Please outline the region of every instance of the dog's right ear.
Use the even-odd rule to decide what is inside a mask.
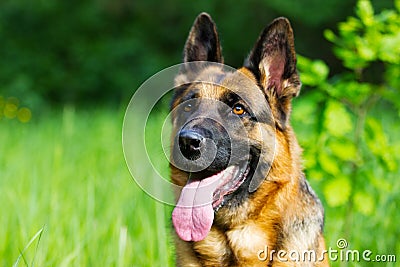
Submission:
[[[209,14],[202,12],[204,13],[199,14],[194,23],[191,29],[185,45],[183,59],[184,62],[201,61],[209,61],[214,62],[223,63],[223,56],[222,58],[220,43],[217,31],[216,26]]]
[[[291,102],[292,98],[298,95],[300,90],[301,85],[296,67],[296,55],[294,47],[294,40],[293,31],[289,21],[285,18],[277,18],[268,26],[264,30],[259,37],[254,47],[245,63],[245,67],[252,71],[262,89],[267,97],[277,124],[280,129],[285,129],[288,123],[291,109]]]

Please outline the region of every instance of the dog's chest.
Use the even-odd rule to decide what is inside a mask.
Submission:
[[[250,223],[243,226],[238,227],[231,230],[227,231],[226,235],[227,235],[228,242],[234,255],[235,255],[237,259],[245,260],[257,258],[257,253],[265,247],[269,242],[268,237],[263,229],[252,223]]]
[[[212,229],[208,238],[207,238],[199,243],[203,243],[195,249],[197,253],[204,255],[203,259],[208,259],[202,264],[205,266],[212,266],[218,262],[220,266],[265,266],[265,262],[260,261],[258,257],[259,252],[265,248],[271,242],[263,229],[253,223],[248,223],[231,229],[223,234],[218,229]],[[210,247],[216,252],[224,252],[222,256],[220,253],[213,254],[218,258],[209,257],[214,253],[210,253]],[[202,251],[202,248],[207,248],[207,251]],[[216,231],[219,231],[218,235]]]

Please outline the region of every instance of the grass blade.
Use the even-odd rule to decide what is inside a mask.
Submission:
[[[38,246],[44,229],[44,225],[31,239],[21,252],[16,261],[13,265],[13,267],[17,267],[21,258],[23,259],[26,265],[28,265],[28,264],[24,256],[25,251],[29,248],[32,243],[38,238],[38,242],[35,250],[35,254],[36,256]],[[32,266],[33,266],[33,262],[35,258],[35,255],[34,258],[32,262]]]

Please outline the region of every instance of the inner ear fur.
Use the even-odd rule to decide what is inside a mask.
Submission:
[[[269,101],[274,113],[275,119],[278,126],[283,129],[287,126],[291,109],[291,99],[299,94],[301,85],[298,73],[296,67],[296,55],[294,45],[294,38],[292,29],[289,21],[285,18],[281,17],[274,20],[271,24],[266,27],[260,35],[256,43],[245,62],[244,66],[252,71]]]

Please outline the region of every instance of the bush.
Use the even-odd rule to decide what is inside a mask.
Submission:
[[[400,158],[397,152],[400,147],[400,138],[394,135],[398,128],[398,116],[400,108],[399,86],[400,68],[400,1],[395,1],[396,9],[385,10],[376,15],[369,0],[359,0],[356,7],[356,15],[339,24],[338,33],[329,30],[325,30],[325,37],[334,44],[334,53],[343,63],[344,71],[329,77],[329,68],[322,60],[313,61],[304,57],[299,57],[299,67],[305,87],[303,99],[295,103],[293,118],[296,127],[301,134],[305,151],[305,162],[308,176],[321,190],[330,214],[340,215],[327,220],[337,221],[330,223],[342,227],[342,231],[334,229],[336,237],[354,238],[353,245],[367,249],[369,245],[394,252],[398,241],[394,239],[396,228],[391,221],[400,219],[392,201],[397,198],[399,187],[398,177],[399,173],[398,164]],[[383,235],[377,233],[376,226]],[[337,236],[341,233],[346,236]]]

